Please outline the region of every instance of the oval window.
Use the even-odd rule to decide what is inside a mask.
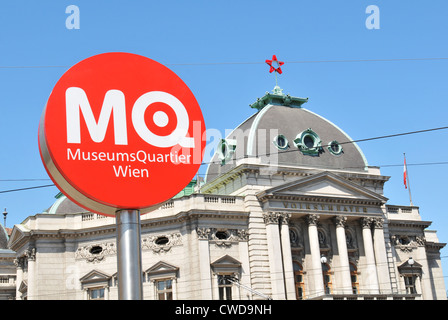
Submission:
[[[221,146],[221,152],[224,158],[227,157],[227,145],[226,143],[222,143]]]
[[[312,136],[310,135],[306,135],[303,140],[304,145],[308,148],[313,148],[314,146],[314,140]]]
[[[100,254],[103,250],[104,249],[100,246],[94,246],[88,251],[92,254],[95,255]]]
[[[289,146],[289,144],[287,138],[283,135],[279,135],[275,137],[273,141],[274,145],[279,149],[283,150],[288,148]]]
[[[158,245],[164,245],[168,243],[169,241],[169,239],[165,236],[160,236],[162,237],[158,237],[155,241],[155,244]]]
[[[342,146],[335,140],[329,143],[328,149],[332,154],[337,155],[338,155],[342,153]]]
[[[225,240],[229,238],[229,234],[225,231],[217,231],[215,234],[216,238],[221,240]]]
[[[298,134],[294,141],[294,145],[299,148],[299,149],[304,155],[317,156],[322,152],[321,140],[317,134],[310,128]]]

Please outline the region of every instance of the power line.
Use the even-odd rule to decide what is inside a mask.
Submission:
[[[434,131],[448,129],[448,126],[443,127],[435,128],[420,130],[402,133],[393,134],[389,135],[381,136],[370,138],[356,140],[338,143],[341,144],[354,143],[358,142],[362,142],[380,139],[395,137],[413,134],[416,134],[421,133]]]
[[[448,129],[448,125],[443,127],[434,128],[412,131],[406,132],[387,135],[379,136],[368,138],[348,141],[342,142],[338,142],[339,145],[353,143],[370,141],[374,140],[383,139],[407,135],[423,133],[434,131],[443,130]],[[292,152],[299,152],[299,149],[291,149],[289,150],[276,150],[274,154],[282,154]],[[217,159],[219,160],[200,163],[202,165],[214,163],[221,163],[221,159]],[[263,156],[270,156],[272,152],[268,152],[264,154],[259,154],[258,157]],[[240,160],[245,158],[244,155],[243,157],[231,159],[235,161]],[[332,146],[329,144],[327,145],[323,145],[322,148],[328,147]],[[339,168],[342,169],[344,168]]]
[[[51,185],[44,185],[31,187],[16,189],[12,189],[8,190],[0,191],[0,195],[2,193],[6,193],[18,191],[22,191],[26,190],[42,188],[56,186],[53,184],[49,184]]]
[[[433,128],[394,134],[380,136],[369,138],[355,140],[349,141],[341,142],[338,144],[344,144],[362,142],[395,137],[413,134],[423,133],[435,131],[440,130],[448,129],[448,125],[443,127]],[[44,185],[25,188],[15,189],[6,190],[0,191],[0,194],[4,193],[34,189],[54,186],[54,183],[49,185]],[[448,164],[448,162],[435,162],[431,163],[422,163],[408,164],[408,166],[429,165],[435,165]],[[48,179],[4,179],[0,181],[0,182],[11,181],[27,181],[50,180]],[[293,150],[276,151],[277,154],[281,154],[289,152],[298,152],[298,149],[291,149]],[[220,163],[221,160],[216,161],[202,162],[200,166],[214,163]],[[397,165],[393,164],[391,165],[385,165],[381,167],[385,167],[402,166],[402,164]],[[267,156],[272,153],[265,153],[267,154],[257,156]],[[353,167],[348,168],[337,168],[340,169],[353,169]],[[244,158],[236,158],[232,160],[239,160]],[[217,173],[218,176],[221,173]]]
[[[289,61],[285,61],[285,63],[290,64],[296,64],[319,63],[342,63],[365,62],[392,62],[415,61],[439,61],[448,60],[448,57],[427,57],[425,58],[399,58],[377,59],[352,59],[330,60],[309,60]],[[251,62],[220,62],[200,62],[196,63],[192,62],[182,63],[165,63],[165,65],[170,66],[202,66],[225,65],[239,65],[262,64],[266,63],[261,61]],[[72,66],[66,65],[38,65],[32,66],[28,65],[19,65],[17,66],[0,66],[0,69],[28,69],[51,68],[69,68]]]
[[[54,184],[51,184],[47,185],[43,185],[25,188],[15,189],[6,190],[0,191],[0,194],[3,193],[28,190],[48,187],[55,186]],[[408,166],[421,166],[442,165],[448,165],[448,161],[446,162],[442,162],[412,163],[406,165]],[[23,181],[42,180],[51,180],[49,179],[11,179],[9,180],[0,180],[1,181]],[[378,167],[401,167],[403,166],[402,162],[401,164],[395,164],[381,165]],[[337,168],[340,169],[353,169],[357,167],[351,167],[349,168]],[[205,174],[197,174],[200,176],[205,176]],[[213,175],[209,173],[208,175]],[[221,173],[217,174],[218,175]]]

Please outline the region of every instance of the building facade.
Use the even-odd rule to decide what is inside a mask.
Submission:
[[[415,299],[433,300],[446,299],[439,249],[446,245],[439,242],[435,231],[427,229],[432,223],[422,219],[418,207],[390,205],[382,190],[389,177],[381,175],[380,168],[369,166],[361,150],[345,132],[326,119],[302,107],[307,99],[286,95],[277,87],[250,106],[258,110],[221,141],[206,173],[205,184],[197,185],[194,192],[183,192],[154,211],[141,216],[141,238],[144,299]],[[118,288],[115,232],[116,226],[115,218],[94,214],[76,205],[60,193],[54,204],[45,212],[29,217],[14,227],[6,245],[0,252],[0,299],[118,299]]]

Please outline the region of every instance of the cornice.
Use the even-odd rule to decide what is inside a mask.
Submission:
[[[365,199],[343,198],[335,197],[321,196],[299,195],[285,194],[278,193],[274,194],[264,194],[259,197],[259,201],[266,202],[270,200],[296,201],[325,203],[344,204],[363,205],[382,206],[383,204],[380,200]]]
[[[354,183],[353,180],[365,180],[375,181],[383,184],[390,179],[390,176],[377,175],[364,172],[341,171],[323,168],[319,168],[309,167],[311,168],[301,167],[276,166],[275,169],[275,175],[282,176],[295,176],[306,177],[327,171],[332,173],[345,179],[350,183]],[[234,180],[241,175],[249,173],[259,175],[266,166],[267,165],[252,163],[243,163],[222,174],[202,187],[201,189],[203,193],[212,193],[213,190]]]
[[[85,238],[93,236],[106,235],[114,235],[116,232],[116,224],[109,224],[86,229],[70,229],[48,230],[30,230],[26,232],[21,231],[21,236],[13,243],[11,245],[12,250],[17,251],[28,242],[37,240],[38,239],[64,239]],[[193,209],[188,211],[178,213],[178,214],[167,217],[141,220],[141,230],[153,227],[165,225],[183,224],[191,220],[208,219],[231,220],[240,220],[247,221],[249,213],[244,211],[235,211],[219,210],[211,212],[208,210],[199,210]]]
[[[396,220],[388,218],[388,224],[389,228],[393,229],[394,227],[417,228],[424,229],[430,226],[432,223],[431,221],[411,220]]]

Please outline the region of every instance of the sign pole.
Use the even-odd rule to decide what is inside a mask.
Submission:
[[[118,280],[118,294],[119,300],[143,300],[142,279],[141,241],[141,235],[140,214],[139,210],[119,210],[116,215],[117,237],[117,258]]]

